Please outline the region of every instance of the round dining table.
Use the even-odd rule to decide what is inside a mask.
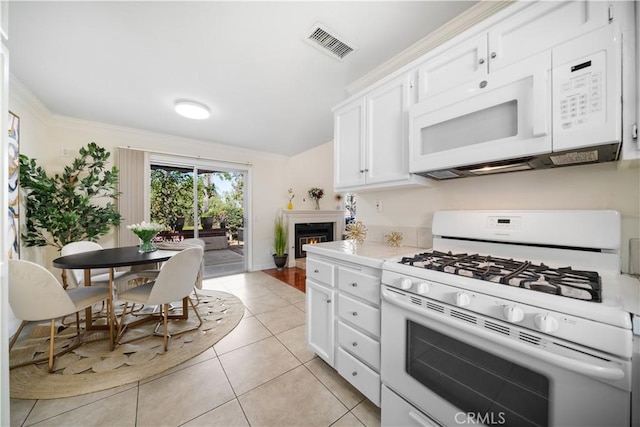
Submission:
[[[57,268],[66,269],[84,269],[84,286],[91,286],[91,269],[105,268],[109,268],[109,277],[110,299],[108,302],[108,325],[104,326],[110,330],[110,345],[112,350],[115,346],[115,341],[114,330],[115,318],[112,299],[113,293],[113,287],[114,267],[138,266],[148,264],[156,265],[169,259],[178,252],[174,251],[157,249],[156,251],[140,253],[138,245],[126,247],[110,248],[79,253],[60,257],[53,260],[53,266]],[[86,308],[86,326],[87,330],[100,328],[92,324],[92,308]],[[183,308],[185,314],[187,310]]]

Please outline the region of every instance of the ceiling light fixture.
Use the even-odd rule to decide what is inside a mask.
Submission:
[[[175,111],[182,116],[193,119],[201,120],[206,119],[210,117],[210,111],[208,107],[203,104],[197,102],[191,101],[186,101],[182,100],[176,102],[175,107]]]

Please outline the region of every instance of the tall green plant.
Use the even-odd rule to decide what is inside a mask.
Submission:
[[[283,216],[277,216],[274,225],[274,245],[275,255],[279,256],[283,256],[286,252],[288,243],[288,233],[287,226],[282,217]]]
[[[79,150],[80,157],[74,159],[71,165],[64,168],[64,172],[50,177],[42,167],[37,164],[36,160],[20,154],[20,185],[24,192],[26,199],[25,230],[22,234],[22,241],[27,246],[51,246],[61,249],[65,244],[75,241],[85,240],[96,241],[100,236],[108,233],[112,227],[120,224],[121,217],[113,202],[117,199],[118,168],[114,167],[108,169],[106,164],[111,153],[92,142]]]

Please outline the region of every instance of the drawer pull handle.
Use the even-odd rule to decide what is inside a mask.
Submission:
[[[359,314],[357,312],[353,312],[352,314],[353,316],[357,316]]]
[[[352,374],[352,376],[357,376],[357,371],[353,371]]]
[[[357,342],[353,342],[352,345],[354,347],[355,347],[359,344]]]
[[[355,282],[350,285],[353,287],[357,287],[357,283]]]
[[[320,270],[316,269],[315,268],[314,273],[319,273],[319,271]]]
[[[325,302],[330,303],[331,303],[331,299],[329,299]]]

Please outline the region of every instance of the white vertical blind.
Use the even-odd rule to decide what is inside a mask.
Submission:
[[[119,169],[119,182],[118,189],[120,194],[118,200],[118,208],[122,218],[120,226],[118,229],[118,237],[117,242],[118,246],[133,246],[138,244],[138,238],[125,227],[132,224],[138,223],[144,220],[149,222],[149,210],[147,197],[145,193],[145,189],[147,185],[149,172],[149,156],[147,152],[143,151],[124,148],[118,148],[118,153],[117,166]]]

